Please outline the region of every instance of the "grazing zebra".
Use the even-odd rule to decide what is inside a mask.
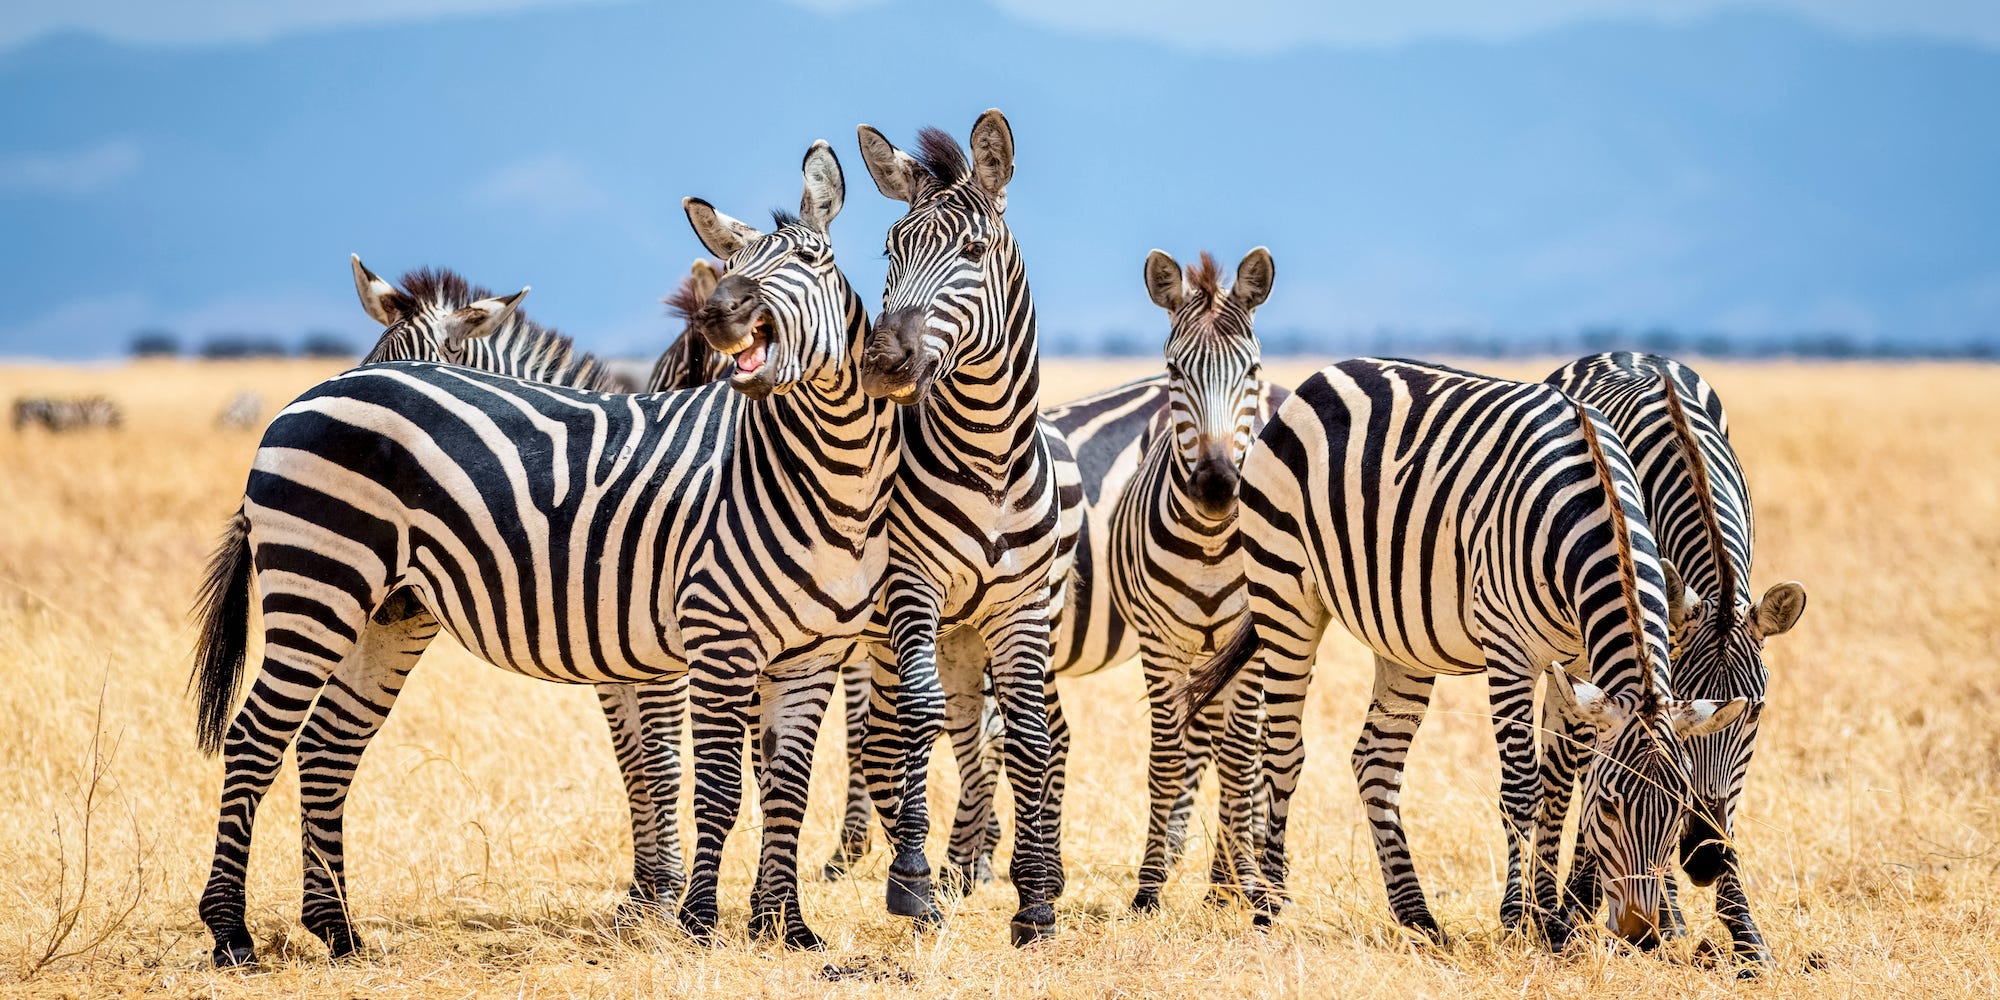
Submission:
[[[264,407],[263,399],[258,393],[246,390],[235,395],[218,415],[216,422],[217,428],[225,430],[246,430],[256,428],[260,423]]]
[[[1753,602],[1749,583],[1755,536],[1751,501],[1743,470],[1728,439],[1726,414],[1715,390],[1692,369],[1666,357],[1619,352],[1587,356],[1553,373],[1547,381],[1597,409],[1616,430],[1630,452],[1659,549],[1698,600],[1674,625],[1673,691],[1680,697],[1748,700],[1749,708],[1738,722],[1690,743],[1691,808],[1680,846],[1681,867],[1697,885],[1717,884],[1717,913],[1730,932],[1736,954],[1756,965],[1771,964],[1751,914],[1734,843],[1733,819],[1754,747],[1769,675],[1762,656],[1764,640],[1792,629],[1805,608],[1806,591],[1798,582],[1778,583]],[[1678,923],[1670,879],[1667,898],[1669,930]]]
[[[13,426],[17,433],[30,426],[38,425],[57,433],[90,428],[119,428],[122,424],[122,412],[116,404],[102,394],[74,398],[36,397],[17,398],[14,405]]]
[[[845,190],[832,149],[820,141],[806,153],[801,211],[766,234],[693,198],[683,204],[697,235],[729,265],[697,320],[711,346],[737,358],[730,382],[667,394],[606,395],[425,362],[367,365],[320,384],[282,411],[265,434],[240,507],[215,558],[197,610],[202,627],[194,671],[202,749],[226,751],[216,856],[200,908],[221,964],[252,960],[242,885],[255,809],[314,698],[340,669],[375,678],[403,673],[441,628],[493,665],[550,681],[599,684],[658,681],[693,671],[697,839],[679,919],[688,932],[705,938],[715,925],[721,848],[741,805],[742,743],[760,706],[763,845],[752,903],[752,931],[807,948],[821,943],[798,911],[796,848],[814,738],[837,664],[874,614],[887,546],[887,507],[900,455],[894,408],[861,392],[859,364],[868,329],[865,307],[835,265],[826,232]],[[253,565],[263,612],[266,656],[248,698],[230,723],[230,707],[244,669]],[[338,907],[311,913],[309,927],[339,955],[354,950],[355,938]],[[466,324],[502,322],[520,294],[452,313]],[[469,351],[479,339],[457,336],[449,346]]]
[[[1266,910],[1277,906],[1284,888],[1286,822],[1304,755],[1299,724],[1316,646],[1335,619],[1375,652],[1375,694],[1352,760],[1395,916],[1406,927],[1441,937],[1416,877],[1398,809],[1405,757],[1439,675],[1487,672],[1502,767],[1501,811],[1509,842],[1508,887],[1501,914],[1510,926],[1527,919],[1521,883],[1523,841],[1535,850],[1535,902],[1545,916],[1558,913],[1555,877],[1562,817],[1537,778],[1532,702],[1536,681],[1553,662],[1552,688],[1594,725],[1595,752],[1585,778],[1584,848],[1602,874],[1614,932],[1637,943],[1656,941],[1661,870],[1679,828],[1688,762],[1686,740],[1725,726],[1745,709],[1743,699],[1686,701],[1669,698],[1666,581],[1624,446],[1598,414],[1549,385],[1511,382],[1409,361],[1361,359],[1331,365],[1303,383],[1264,429],[1244,466],[1239,503],[1251,618],[1216,657],[1197,669],[1183,695],[1183,709],[1202,704],[1254,660],[1266,691],[1268,827],[1265,840]],[[1540,923],[1554,945],[1568,936],[1558,919]]]
[[[924,849],[929,825],[925,795],[929,752],[946,715],[937,654],[941,627],[972,628],[991,653],[991,682],[1006,729],[1004,760],[1020,801],[1012,875],[1020,903],[1009,925],[1013,943],[1025,944],[1051,933],[1063,880],[1054,811],[1049,679],[1051,606],[1065,509],[1080,517],[1081,485],[1058,477],[1066,449],[1044,434],[1038,416],[1039,358],[1034,311],[1018,246],[1003,219],[1015,148],[1003,114],[989,109],[972,126],[971,161],[949,134],[923,129],[916,157],[903,152],[868,125],[858,127],[861,152],[880,192],[910,207],[888,232],[885,306],[863,359],[863,383],[869,394],[901,403],[903,462],[891,505],[889,566],[883,579],[887,647],[874,646],[873,691],[863,753],[869,788],[894,845],[886,895],[890,912],[928,923],[941,919]]]
[[[611,372],[590,355],[575,352],[570,339],[527,318],[520,310],[446,269],[420,269],[404,275],[400,287],[380,278],[351,255],[356,292],[365,311],[385,329],[364,363],[431,361],[463,364],[502,375],[564,387],[611,393],[617,388]],[[352,948],[345,910],[343,818],[345,802],[363,750],[389,716],[414,660],[397,670],[375,670],[371,662],[356,657],[338,669],[300,732],[298,743],[305,881],[304,924],[333,929],[337,954]],[[634,847],[634,876],[628,903],[649,906],[677,897],[684,879],[678,813],[687,678],[683,675],[654,686],[605,685],[596,688],[630,802]],[[387,601],[385,606],[414,615],[424,612],[406,593]],[[686,354],[684,343],[696,337],[690,326],[667,352]]]

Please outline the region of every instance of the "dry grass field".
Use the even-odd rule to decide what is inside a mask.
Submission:
[[[266,965],[250,971],[213,971],[195,905],[209,860],[219,765],[193,750],[185,613],[210,547],[241,488],[257,435],[212,430],[213,417],[238,389],[256,388],[276,407],[330,370],[310,364],[146,364],[100,368],[0,368],[0,403],[23,393],[105,391],[126,406],[124,430],[60,436],[0,432],[0,996],[876,996],[1844,996],[1991,997],[2000,989],[2000,367],[1701,364],[1728,400],[1762,526],[1754,587],[1799,578],[1812,597],[1799,629],[1771,643],[1772,694],[1741,820],[1754,902],[1782,971],[1745,984],[1696,960],[1693,939],[1646,956],[1592,943],[1553,957],[1496,930],[1504,847],[1494,800],[1497,770],[1478,680],[1446,681],[1414,756],[1405,812],[1433,905],[1456,941],[1442,950],[1408,946],[1392,926],[1345,760],[1364,709],[1368,661],[1343,634],[1328,638],[1308,720],[1310,758],[1292,829],[1296,904],[1270,934],[1253,931],[1244,912],[1204,908],[1205,840],[1175,877],[1163,916],[1126,916],[1143,829],[1141,692],[1137,668],[1121,667],[1063,688],[1075,730],[1060,936],[1024,954],[1004,945],[1012,889],[989,885],[958,906],[946,931],[918,939],[882,910],[883,851],[847,883],[806,885],[806,912],[833,944],[828,954],[787,954],[743,937],[755,826],[739,828],[725,868],[723,945],[694,948],[669,925],[620,930],[610,919],[629,865],[625,809],[602,722],[590,693],[501,674],[441,641],[426,659],[364,767],[348,811],[349,876],[367,957],[333,966],[296,921],[300,897],[296,791],[289,767],[265,804],[250,881],[250,923]],[[813,870],[834,844],[838,726],[826,727],[805,853]],[[1059,401],[1145,370],[1137,363],[1048,365],[1048,400]],[[1707,892],[1687,891],[1696,939],[1720,934]],[[1554,362],[1483,365],[1514,377],[1540,378]],[[1313,366],[1273,366],[1289,385]]]

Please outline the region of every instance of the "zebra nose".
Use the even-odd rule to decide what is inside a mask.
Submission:
[[[1236,467],[1220,449],[1206,449],[1197,461],[1190,479],[1191,498],[1204,515],[1218,519],[1227,515],[1231,510],[1236,497],[1239,476]]]
[[[868,395],[883,398],[911,387],[915,380],[915,369],[919,358],[922,333],[922,310],[918,307],[905,307],[885,312],[875,324],[862,359],[862,388]]]
[[[1705,887],[1712,884],[1722,873],[1728,857],[1727,844],[1714,819],[1720,813],[1714,803],[1703,801],[1697,803],[1689,810],[1679,849],[1682,869],[1696,885]]]

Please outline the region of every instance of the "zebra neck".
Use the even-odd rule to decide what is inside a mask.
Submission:
[[[909,441],[913,458],[935,468],[974,475],[992,481],[997,488],[1012,480],[1017,464],[1032,457],[1039,442],[1039,356],[1036,317],[1025,275],[1016,258],[995,307],[998,318],[997,340],[975,364],[962,364],[933,389],[932,397],[913,409],[916,425]]]
[[[858,346],[842,356],[841,365],[830,380],[805,380],[788,392],[747,403],[742,433],[746,442],[769,450],[771,471],[788,484],[787,491],[813,509],[842,524],[843,533],[859,538],[871,531],[882,516],[903,453],[895,403],[869,397],[860,388]],[[850,291],[846,319],[849,345],[865,344],[868,328],[865,308]]]

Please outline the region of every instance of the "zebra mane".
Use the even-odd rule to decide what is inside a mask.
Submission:
[[[672,293],[665,297],[662,301],[668,308],[670,313],[677,318],[690,319],[699,311],[703,304],[695,288],[695,276],[691,273],[681,279]],[[709,262],[719,274],[724,268],[719,262]]]
[[[1641,713],[1649,715],[1658,713],[1660,696],[1655,684],[1650,644],[1647,640],[1637,587],[1636,566],[1631,550],[1629,530],[1622,499],[1618,493],[1588,404],[1577,400],[1576,409],[1583,436],[1601,485],[1608,501],[1619,568],[1621,594],[1636,648],[1635,653],[1640,663],[1643,685]]]
[[[919,130],[916,159],[921,167],[939,184],[949,186],[964,178],[971,170],[964,150],[950,134],[935,127],[927,126]]]
[[[1198,261],[1185,265],[1185,281],[1191,290],[1202,297],[1204,306],[1212,306],[1220,294],[1220,275],[1217,263],[1209,251],[1201,250]]]
[[[1733,558],[1725,544],[1706,459],[1694,435],[1680,396],[1677,380],[1664,370],[1659,373],[1664,386],[1666,403],[1672,431],[1690,475],[1703,525],[1717,570],[1720,594],[1717,621],[1724,632],[1735,625],[1737,583]]]

